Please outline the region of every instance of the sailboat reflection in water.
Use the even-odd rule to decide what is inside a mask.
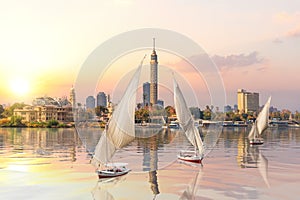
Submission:
[[[258,146],[254,146],[252,147],[246,146],[245,149],[245,151],[242,159],[240,165],[243,168],[258,168],[260,174],[267,186],[267,187],[271,187],[270,186],[268,179],[268,161],[266,157],[260,151]]]
[[[123,148],[135,139],[135,134],[134,117],[135,111],[136,97],[142,65],[144,58],[136,71],[129,84],[120,102],[113,113],[109,121],[107,126],[103,132],[101,137],[95,149],[95,152],[93,156],[92,163],[94,166],[98,168],[97,171],[99,178],[105,178],[121,176],[127,174],[130,170],[126,168],[127,163],[109,163],[115,152],[119,149]]]
[[[108,192],[108,189],[111,188],[115,187],[124,181],[126,177],[122,176],[120,176],[115,178],[101,179],[99,180],[94,188],[91,192],[94,200],[114,200],[114,198],[112,194]]]

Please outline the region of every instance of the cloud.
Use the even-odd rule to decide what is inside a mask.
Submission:
[[[228,67],[236,68],[241,67],[245,67],[250,66],[256,64],[262,63],[264,59],[258,57],[258,52],[254,51],[254,52],[247,54],[249,55],[241,54],[235,55],[233,54],[228,56],[224,56],[216,55],[212,56],[212,59],[219,68]]]
[[[299,21],[300,13],[298,12],[293,13],[283,12],[278,12],[280,13],[276,13],[273,17],[273,19],[276,23],[285,24],[291,24]]]
[[[286,36],[290,38],[295,38],[300,37],[300,26],[296,28],[287,32]]]
[[[273,41],[273,43],[275,43],[279,44],[283,43],[283,40],[279,38],[275,38]]]
[[[285,38],[286,39],[290,39],[299,38],[300,36],[300,12],[289,13],[287,12],[280,12],[278,13],[277,13],[273,16],[273,20],[277,23],[283,26],[288,27],[294,27],[294,28],[286,31],[278,38],[276,38],[273,42],[278,44],[283,42]]]

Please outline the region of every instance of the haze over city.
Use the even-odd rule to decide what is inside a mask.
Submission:
[[[267,0],[263,2],[255,0],[248,3],[235,0],[206,2],[198,1],[142,1],[126,0],[104,1],[38,1],[29,0],[25,2],[19,1],[6,1],[1,3],[0,12],[0,25],[1,29],[0,44],[0,104],[11,104],[15,102],[23,102],[30,103],[34,97],[47,95],[55,97],[68,96],[70,89],[75,82],[78,74],[84,62],[94,49],[112,37],[125,32],[143,28],[154,28],[171,30],[190,38],[203,48],[216,64],[224,84],[227,104],[232,105],[236,104],[237,98],[236,93],[239,88],[243,88],[250,92],[259,92],[261,105],[267,100],[268,96],[272,96],[272,105],[280,109],[300,110],[300,87],[298,79],[300,59],[298,55],[300,51],[300,2],[296,0],[286,2]],[[120,78],[126,75],[138,65],[142,57],[147,52],[145,64],[149,65],[151,50],[138,50],[129,53],[113,61],[107,76],[102,78],[95,94],[100,90],[112,95],[113,101],[118,102],[116,88],[121,85]],[[185,66],[181,58],[170,53],[160,50],[159,35],[154,35],[157,39],[158,66],[166,66],[179,69]],[[159,99],[165,99],[168,106],[168,92],[163,93],[164,89],[161,89]],[[207,91],[201,79],[199,86]],[[185,68],[185,73],[192,73],[189,68]],[[209,99],[205,99],[203,104],[209,104]],[[149,48],[153,39],[149,38]],[[197,55],[193,58],[197,61]]]

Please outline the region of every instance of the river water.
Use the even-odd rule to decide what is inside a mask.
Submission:
[[[164,130],[150,137],[140,137],[116,154],[113,159],[117,162],[127,162],[132,170],[129,174],[118,178],[99,181],[95,173],[95,169],[90,163],[91,153],[102,131],[96,129],[90,130],[84,136],[80,135],[73,129],[40,129],[18,128],[0,128],[0,199],[60,199],[65,200],[88,199],[114,200],[157,199],[283,199],[299,199],[300,191],[300,128],[268,128],[264,135],[265,143],[257,147],[250,147],[246,138],[250,128],[224,128],[215,147],[203,160],[203,166],[181,163],[175,157],[180,150],[190,146],[184,135],[178,130]]]

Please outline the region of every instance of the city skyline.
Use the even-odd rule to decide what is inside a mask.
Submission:
[[[300,61],[298,56],[300,37],[300,2],[294,0],[287,2],[276,2],[269,0],[263,2],[255,1],[248,4],[234,0],[224,2],[172,1],[155,2],[142,1],[120,0],[108,2],[103,1],[79,2],[65,1],[64,4],[55,1],[40,3],[33,1],[22,2],[16,1],[3,2],[0,11],[1,42],[0,51],[0,68],[2,72],[0,76],[0,104],[12,104],[16,102],[30,102],[35,97],[47,95],[52,96],[67,96],[70,88],[75,81],[81,67],[88,55],[98,46],[111,37],[127,31],[147,27],[151,27],[172,30],[187,36],[202,46],[216,64],[222,77],[227,98],[227,104],[234,105],[236,101],[236,92],[239,87],[251,91],[257,91],[260,95],[259,102],[264,102],[272,95],[272,105],[280,109],[288,109],[292,111],[300,110],[300,86],[298,82],[299,67]],[[129,54],[119,59],[122,63],[117,60],[112,63],[112,73],[122,67],[119,77],[136,67],[140,59],[141,52],[137,52],[133,55]],[[160,66],[170,66],[177,68],[185,68],[180,58],[173,59],[173,55],[168,54],[159,49],[159,36],[152,36],[158,39],[157,52],[160,56]],[[117,79],[113,80],[113,76],[109,76],[111,80],[107,81],[106,87],[100,90],[113,95]],[[145,12],[145,7],[156,10],[155,15],[151,12]],[[162,89],[160,98],[165,99],[168,95],[164,94]],[[117,95],[114,95],[112,101],[117,102]],[[129,14],[134,12],[139,18]],[[208,104],[206,99],[203,104]],[[198,59],[196,54],[194,59]]]

